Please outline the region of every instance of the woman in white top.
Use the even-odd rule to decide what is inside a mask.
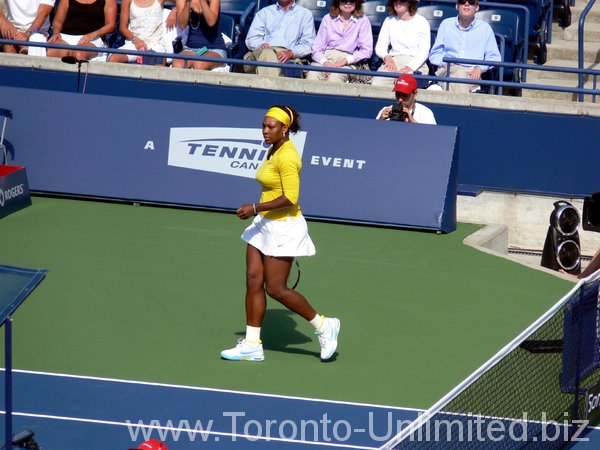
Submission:
[[[170,27],[174,27],[176,23],[176,13],[175,9],[171,10],[166,20],[164,18],[164,0],[122,0],[121,6],[120,25],[120,32],[126,39],[126,43],[119,49],[126,50],[130,50],[145,51],[150,50],[161,53],[166,53],[172,49],[167,50],[164,37],[164,26]],[[114,53],[109,56],[108,61],[113,62],[129,63],[136,62],[137,55],[131,55]]]
[[[408,74],[418,71],[426,74],[428,70],[426,64],[431,44],[430,26],[428,21],[422,16],[416,13],[418,0],[388,0],[387,9],[390,14],[383,23],[375,49],[376,55],[384,61],[378,71],[383,72],[392,72],[404,74]],[[373,77],[372,85],[390,87],[394,84],[394,77]]]

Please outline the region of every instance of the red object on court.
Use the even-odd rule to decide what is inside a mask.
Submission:
[[[168,447],[162,442],[155,439],[151,439],[144,442],[137,447],[137,449],[129,449],[132,450],[168,450]]]

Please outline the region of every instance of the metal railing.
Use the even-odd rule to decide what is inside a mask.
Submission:
[[[593,6],[595,4],[595,0],[589,0],[589,1],[581,14],[579,18],[578,25],[578,68],[582,71],[584,64],[584,30],[585,20],[590,10]],[[578,88],[583,88],[585,83],[584,77],[584,73],[579,72],[578,81]],[[582,102],[583,100],[583,94],[579,92],[579,101]],[[595,89],[596,78],[594,78],[594,87]]]
[[[566,87],[525,83],[509,82],[501,80],[480,80],[413,74],[416,79],[434,83],[452,83],[475,84],[503,88],[538,90],[579,94],[579,101],[583,101],[583,95],[591,95],[593,103],[600,92],[597,88],[597,78],[600,74],[600,70],[588,69],[579,69],[564,67],[554,67],[532,64],[510,63],[452,58],[446,57],[443,62],[471,65],[475,66],[481,64],[503,68],[511,68],[517,70],[525,69],[542,71],[577,74],[581,76],[593,76],[593,88],[589,89],[582,86],[574,87]],[[284,69],[293,69],[305,71],[314,71],[340,73],[371,77],[375,76],[382,77],[395,78],[401,74],[390,72],[377,72],[369,70],[353,70],[329,67],[325,68],[318,66],[283,63],[273,63],[248,60],[242,60],[231,58],[217,58],[184,54],[165,53],[103,48],[92,48],[88,46],[75,46],[59,44],[37,42],[33,43],[22,41],[0,39],[0,44],[12,44],[61,49],[90,51],[113,54],[125,54],[139,56],[149,56],[159,58],[193,60],[215,62],[219,62],[232,65],[260,66]]]
[[[600,90],[597,89],[597,77],[600,76],[600,70],[590,69],[584,69],[556,66],[535,65],[527,64],[484,61],[484,65],[518,69],[528,68],[532,70],[561,73],[577,74],[580,76],[588,75],[593,77],[593,86],[591,89],[580,86],[576,88],[526,83],[519,83],[499,81],[477,80],[476,84],[506,87],[512,87],[522,89],[541,90],[557,92],[575,93],[579,95],[579,101],[583,102],[583,95],[587,94],[592,96],[592,102],[595,103],[596,96],[600,94]],[[483,61],[465,59],[451,58],[444,58],[444,62],[461,64],[474,65],[481,64]],[[468,80],[453,78],[451,79],[455,82],[474,84],[474,80]],[[442,80],[441,76],[435,78]]]

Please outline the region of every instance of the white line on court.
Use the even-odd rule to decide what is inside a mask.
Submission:
[[[232,390],[192,386],[151,382],[119,379],[89,376],[33,371],[17,369],[13,369],[12,373],[20,373],[46,376],[70,378],[86,380],[105,381],[110,382],[142,385],[201,391],[229,393],[243,395],[307,401],[325,403],[386,409],[391,409],[405,411],[413,411],[420,412],[424,411],[423,409],[362,403],[354,402],[321,399],[271,394]],[[5,368],[0,368],[0,371],[4,372]]]
[[[171,432],[179,432],[199,434],[206,440],[205,436],[209,435],[231,437],[234,441],[238,439],[245,439],[249,441],[256,441],[260,440],[312,445],[317,445],[325,447],[350,448],[360,450],[377,450],[378,447],[359,446],[347,444],[326,443],[322,442],[297,440],[284,438],[267,437],[211,431],[202,430],[202,431],[184,428],[129,423],[92,419],[77,418],[73,417],[29,413],[13,412],[12,415],[26,417],[66,421],[116,426],[120,426],[129,428],[133,427],[138,428],[158,430],[163,430]],[[0,410],[0,414],[5,414],[5,411]]]

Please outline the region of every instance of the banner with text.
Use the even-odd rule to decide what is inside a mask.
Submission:
[[[157,100],[0,87],[3,105],[15,111],[15,118],[7,139],[14,149],[14,162],[27,167],[31,190],[39,191],[181,205],[216,209],[235,210],[240,204],[259,201],[260,187],[253,178],[268,149],[262,138],[261,125],[265,111],[260,109]],[[301,118],[302,131],[291,136],[303,159],[300,205],[307,217],[329,220],[435,230],[450,232],[456,228],[457,127],[410,124],[315,114],[303,114]],[[61,105],[60,120],[55,117],[56,105]]]
[[[23,167],[17,166],[0,165],[0,219],[19,210],[31,205],[31,202],[26,172]]]

